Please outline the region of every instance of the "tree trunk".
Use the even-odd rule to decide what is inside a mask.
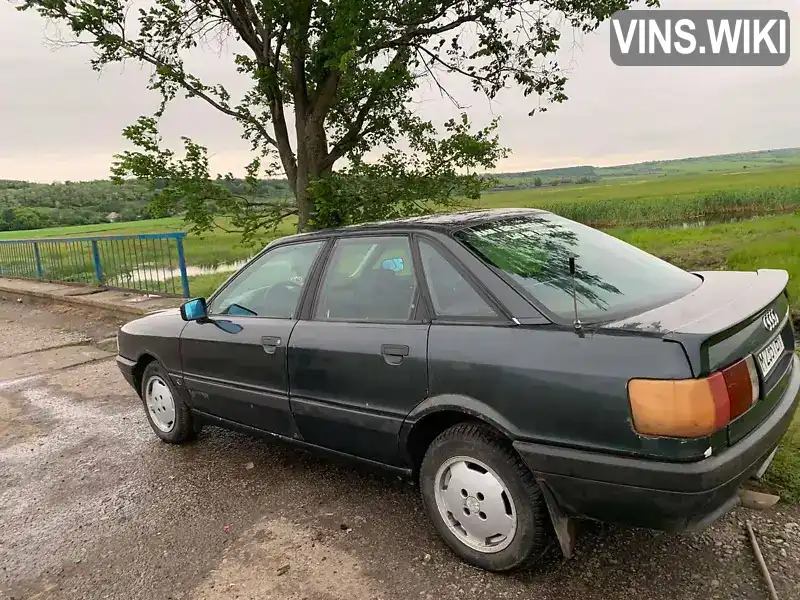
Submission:
[[[310,181],[306,169],[298,169],[298,174],[295,194],[298,210],[298,217],[297,232],[300,233],[308,229],[310,217],[313,211],[313,199],[309,187]]]
[[[298,136],[297,153],[297,174],[294,191],[298,209],[298,233],[307,230],[314,208],[314,200],[309,187],[313,181],[329,173],[331,169],[323,166],[328,154],[328,145],[323,123],[309,119],[304,123],[298,122],[297,131],[303,134]]]

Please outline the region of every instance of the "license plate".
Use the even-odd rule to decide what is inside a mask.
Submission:
[[[785,349],[784,343],[781,335],[778,335],[775,339],[766,346],[758,355],[758,361],[763,376],[766,377],[775,366],[782,355]]]

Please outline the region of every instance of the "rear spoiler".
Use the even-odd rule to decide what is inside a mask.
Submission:
[[[770,269],[759,269],[746,285],[742,280],[743,272],[714,271],[693,273],[704,279],[704,284],[694,293],[700,301],[717,301],[713,310],[699,316],[688,311],[686,321],[680,324],[674,323],[669,329],[665,339],[674,333],[688,333],[699,334],[710,337],[730,329],[732,319],[738,322],[747,321],[759,314],[767,307],[785,290],[789,280],[788,272],[784,270]],[[713,283],[713,298],[705,292]]]
[[[785,270],[762,269],[754,273],[730,272],[697,272],[704,280],[704,284],[693,293],[696,297],[687,301],[685,322],[672,322],[662,338],[667,341],[678,342],[683,346],[695,375],[699,376],[724,366],[722,359],[728,352],[720,352],[723,348],[749,344],[745,337],[753,344],[754,324],[771,305],[781,322],[775,331],[781,331],[789,318],[789,303],[785,291],[790,277]],[[715,303],[710,311],[692,310],[695,303]],[[717,344],[718,353],[709,351]],[[721,344],[739,334],[737,338]],[[778,302],[783,294],[783,300]]]

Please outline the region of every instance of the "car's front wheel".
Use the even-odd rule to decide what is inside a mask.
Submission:
[[[174,388],[166,369],[156,361],[152,361],[145,369],[142,380],[141,396],[147,417],[152,429],[160,439],[168,443],[179,444],[185,443],[195,438],[199,428],[193,421],[191,413]]]
[[[420,484],[423,501],[434,526],[451,549],[469,564],[491,571],[510,571],[538,559],[546,548],[547,528],[547,510],[539,488],[531,473],[503,438],[487,427],[470,423],[463,423],[451,427],[436,438],[427,451],[420,470]]]

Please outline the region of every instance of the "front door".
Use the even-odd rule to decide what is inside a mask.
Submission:
[[[296,437],[297,431],[292,417],[288,399],[287,348],[290,337],[297,322],[297,312],[306,282],[324,241],[317,241],[280,246],[268,251],[245,268],[209,302],[209,321],[188,323],[181,334],[181,353],[185,384],[194,409],[238,423],[285,436]]]
[[[427,339],[429,326],[418,319],[419,287],[416,281],[408,236],[350,237],[337,240],[319,287],[309,320],[299,321],[292,334],[288,355],[291,408],[304,441],[352,455],[397,466],[402,465],[398,450],[398,434],[404,418],[427,394]]]

